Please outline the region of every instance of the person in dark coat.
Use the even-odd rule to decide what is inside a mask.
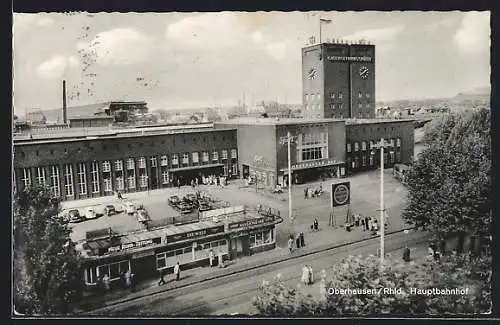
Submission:
[[[304,190],[304,199],[307,199],[308,197],[308,190],[310,190],[306,187]]]
[[[300,241],[301,247],[304,247],[305,245],[304,233],[302,232],[300,232]]]
[[[296,239],[296,247],[298,248],[302,247],[301,246],[300,243],[301,245],[300,236],[297,236]]]
[[[405,244],[405,247],[403,251],[403,259],[405,262],[409,262],[410,260],[410,250]]]
[[[160,279],[158,285],[160,286],[166,284],[165,279],[164,281],[165,271],[163,270],[164,269],[160,270]]]
[[[366,231],[370,230],[369,227],[369,217],[367,216],[364,218],[365,222],[365,229]]]
[[[319,223],[317,219],[315,219],[313,224],[314,226],[314,230],[317,231],[319,230]]]

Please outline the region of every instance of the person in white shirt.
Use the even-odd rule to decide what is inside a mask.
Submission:
[[[174,267],[174,273],[176,276],[176,280],[177,282],[180,278],[180,266],[178,261],[177,263]]]

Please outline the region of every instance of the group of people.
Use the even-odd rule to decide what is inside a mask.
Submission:
[[[214,175],[209,175],[208,177],[202,176],[202,183],[205,185],[214,185],[223,186],[227,185],[227,182],[226,177]]]
[[[321,183],[320,186],[316,188],[313,189],[313,188],[306,187],[304,190],[304,199],[306,199],[320,196],[323,192],[323,187]]]
[[[302,271],[301,282],[306,285],[312,285],[314,282],[314,276],[312,267],[309,265],[304,265],[304,268],[303,266]]]
[[[441,256],[441,252],[439,252],[439,251],[436,244],[430,244],[428,248],[428,257],[429,259],[433,259],[436,261],[440,260]]]
[[[135,279],[134,274],[132,274],[130,269],[128,269],[128,270],[121,273],[120,278],[124,288],[126,289],[130,289],[135,292]],[[104,274],[104,275],[99,276],[97,283],[98,285],[98,289],[103,291],[106,292],[110,291],[111,287],[111,280],[108,274]]]
[[[174,270],[175,281],[179,281],[180,279],[180,264],[181,263],[177,262],[174,267],[173,272]],[[160,275],[160,279],[158,285],[161,286],[165,284],[166,284],[166,282],[164,278],[166,274],[166,273],[165,269],[162,269],[159,271]]]
[[[218,265],[219,268],[223,268],[225,267],[223,258],[223,254],[221,250],[219,250],[217,255]],[[214,260],[215,258],[213,250],[210,250],[209,255],[209,266],[212,267],[214,266]]]
[[[305,241],[304,234],[305,233],[301,232],[295,237],[292,235],[290,235],[290,237],[288,241],[288,248],[290,253],[292,253],[294,250],[295,247],[297,249],[305,246]]]

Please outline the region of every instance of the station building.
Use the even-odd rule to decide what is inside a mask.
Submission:
[[[98,282],[98,278],[107,275],[112,282],[121,279],[123,272],[129,270],[136,275],[136,279],[140,280],[157,276],[160,269],[170,273],[177,262],[184,268],[208,264],[210,250],[216,258],[220,252],[224,259],[231,259],[238,256],[247,255],[276,248],[276,240],[275,225],[283,221],[280,216],[269,213],[250,213],[243,207],[233,207],[231,211],[209,211],[212,217],[203,219],[199,222],[177,226],[171,225],[152,230],[144,230],[133,233],[123,234],[115,234],[104,231],[102,236],[88,239],[76,245],[84,258],[84,278],[87,286],[95,286]]]
[[[214,129],[212,124],[207,125],[181,126],[135,129],[118,129],[100,128],[84,129],[70,128],[51,133],[39,133],[14,137],[14,189],[21,189],[32,184],[40,184],[50,187],[54,195],[65,200],[80,199],[110,195],[120,191],[124,193],[162,188],[176,185],[178,180],[181,185],[188,184],[197,177],[212,175],[224,175],[230,178],[238,176],[236,129]]]

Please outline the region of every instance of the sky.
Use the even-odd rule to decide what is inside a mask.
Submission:
[[[319,18],[330,19],[331,23],[323,26],[322,39],[366,40],[376,45],[376,97],[377,101],[451,97],[460,92],[490,85],[490,12],[411,12],[277,12],[159,13],[63,13],[13,14],[13,48],[14,112],[19,115],[32,108],[52,109],[62,107],[62,80],[67,79],[68,107],[117,100],[145,100],[150,109],[189,108],[237,104],[244,96],[247,106],[262,100],[277,100],[283,103],[301,103],[301,49],[312,35],[319,39]]]

